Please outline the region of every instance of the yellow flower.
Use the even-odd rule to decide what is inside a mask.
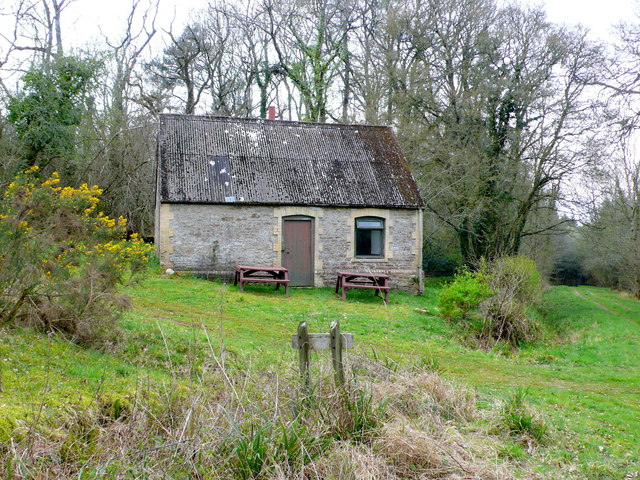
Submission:
[[[60,195],[60,197],[63,198],[69,197],[75,193],[75,189],[74,189],[71,187],[65,187],[61,190]]]
[[[40,185],[43,187],[47,187],[56,184],[60,182],[60,180],[58,172],[53,172],[49,178]]]

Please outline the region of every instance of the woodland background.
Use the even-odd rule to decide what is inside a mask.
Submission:
[[[19,171],[37,165],[45,175],[57,170],[63,185],[98,184],[104,189],[100,207],[108,216],[129,218],[128,230],[152,236],[155,177],[155,134],[159,112],[265,117],[268,105],[276,106],[278,118],[322,122],[359,123],[393,126],[419,183],[425,202],[425,271],[432,275],[450,275],[458,267],[517,253],[533,257],[542,273],[556,283],[588,283],[627,289],[640,298],[640,165],[635,147],[637,137],[640,52],[640,24],[636,18],[617,27],[615,45],[595,41],[586,28],[553,24],[541,9],[487,0],[259,0],[248,3],[212,1],[181,28],[158,21],[158,1],[135,0],[119,34],[88,44],[69,44],[64,27],[65,10],[73,0],[17,0],[0,3],[0,15],[7,26],[0,34],[0,184],[3,190]],[[148,46],[160,37],[165,45],[160,55],[153,55]]]

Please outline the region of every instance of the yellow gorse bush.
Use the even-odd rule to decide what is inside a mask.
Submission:
[[[125,217],[112,218],[97,210],[103,190],[96,185],[83,184],[78,187],[61,186],[60,176],[55,172],[46,178],[39,178],[39,167],[31,167],[18,176],[5,190],[0,210],[0,326],[23,316],[39,318],[50,329],[76,331],[77,327],[69,326],[69,319],[76,323],[100,312],[94,311],[98,304],[103,315],[112,316],[117,310],[115,298],[117,285],[127,280],[146,266],[153,247],[145,243],[136,233],[127,237]],[[50,313],[44,311],[43,304],[58,302],[46,311],[65,312],[65,327],[51,325]],[[88,330],[84,324],[82,331]]]

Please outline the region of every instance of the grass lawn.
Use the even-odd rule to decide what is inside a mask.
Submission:
[[[270,287],[248,285],[242,294],[237,287],[189,277],[166,277],[157,275],[129,289],[134,306],[121,322],[127,338],[112,354],[86,350],[60,340],[33,335],[29,330],[15,331],[0,338],[0,421],[6,432],[11,426],[9,419],[54,415],[64,404],[88,409],[97,390],[120,396],[134,395],[140,385],[161,385],[177,374],[188,377],[188,369],[199,368],[207,351],[212,351],[232,369],[269,368],[290,370],[297,367],[297,353],[290,348],[290,338],[301,320],[308,321],[311,332],[328,332],[331,321],[340,320],[342,331],[355,334],[355,350],[350,354],[374,358],[390,367],[419,363],[439,370],[443,376],[477,392],[479,407],[491,409],[521,386],[527,388],[527,398],[549,423],[549,438],[544,445],[515,463],[516,474],[528,478],[634,478],[640,468],[640,303],[608,289],[555,287],[545,292],[543,309],[545,341],[516,352],[495,351],[485,352],[466,347],[457,329],[434,314],[440,288],[436,282],[427,287],[423,298],[392,291],[389,306],[367,291],[350,291],[346,303],[338,299],[330,288],[292,290],[290,298]]]

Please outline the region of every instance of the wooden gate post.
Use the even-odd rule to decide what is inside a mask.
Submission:
[[[339,386],[343,385],[345,381],[342,354],[343,347],[339,321],[333,321],[330,330],[330,338],[332,354],[332,360],[336,385]]]
[[[310,384],[310,350],[332,350],[332,360],[335,381],[338,386],[345,384],[345,379],[343,361],[343,350],[352,349],[354,345],[353,335],[349,333],[341,333],[340,328],[339,321],[332,322],[330,333],[309,334],[306,321],[301,321],[297,329],[297,333],[291,336],[292,348],[299,350],[300,368],[300,373],[305,389],[309,392]]]
[[[310,347],[307,323],[303,321],[299,324],[297,332],[300,367],[300,373],[305,390],[308,390],[310,385],[310,374],[309,370],[310,362]]]

